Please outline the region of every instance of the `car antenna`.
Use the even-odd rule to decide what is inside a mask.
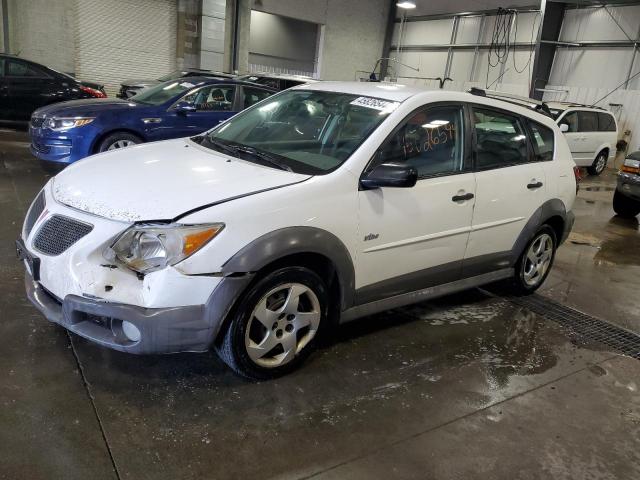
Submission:
[[[640,71],[638,71],[632,76],[628,78],[604,96],[595,102],[591,105],[590,104],[590,108],[592,108],[601,101],[605,99],[620,88],[621,87],[626,84],[631,80],[639,75],[640,75]]]

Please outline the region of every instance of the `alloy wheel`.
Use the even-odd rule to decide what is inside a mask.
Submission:
[[[252,313],[247,326],[245,336],[245,346],[247,353],[253,362],[260,366],[267,368],[275,368],[286,364],[295,358],[316,335],[321,319],[321,307],[317,296],[308,286],[298,283],[287,283],[276,287],[265,294],[257,304]]]
[[[543,233],[532,242],[527,252],[525,260],[523,263],[523,272],[524,282],[531,287],[538,285],[544,278],[550,266],[553,255],[553,241],[550,235]]]
[[[596,160],[595,169],[598,174],[602,172],[605,169],[607,161],[606,157],[603,155],[599,155]]]
[[[124,140],[118,140],[112,143],[107,149],[107,150],[111,150],[123,148],[133,145],[136,143],[130,140],[122,139]]]

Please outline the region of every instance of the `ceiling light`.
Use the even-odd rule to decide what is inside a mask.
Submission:
[[[403,0],[405,1],[400,1],[396,3],[397,7],[405,9],[412,9],[416,8],[416,4],[415,1],[411,0]]]

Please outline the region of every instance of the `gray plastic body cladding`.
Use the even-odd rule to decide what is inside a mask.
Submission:
[[[568,235],[573,224],[573,216],[572,212],[567,213],[563,202],[558,199],[551,199],[544,203],[535,211],[526,224],[517,239],[511,251],[511,260],[514,265],[529,241],[535,233],[546,221],[555,216],[562,218],[564,225],[563,234],[561,238],[557,239],[559,244],[563,243]]]
[[[136,354],[158,354],[190,351],[195,352],[205,351],[210,348],[226,316],[240,294],[252,279],[250,275],[234,278],[224,278],[213,292],[205,305],[184,306],[153,309],[69,295],[61,302],[54,298],[38,283],[33,281],[32,277],[26,272],[25,279],[25,286],[28,298],[46,318],[91,341],[115,350]],[[112,329],[98,324],[86,315],[127,321],[135,325],[140,331],[141,337],[138,342],[132,342]]]
[[[346,247],[339,238],[327,231],[312,227],[304,227],[300,226],[280,229],[263,235],[244,247],[227,261],[222,267],[222,273],[226,275],[241,272],[256,272],[265,266],[286,256],[304,253],[312,253],[319,254],[331,260],[336,270],[340,283],[343,310],[353,305],[355,288],[355,273],[352,258]]]

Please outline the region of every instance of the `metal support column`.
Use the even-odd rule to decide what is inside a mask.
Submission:
[[[3,47],[4,53],[10,53],[9,27],[9,23],[8,0],[2,0],[1,4],[2,6],[2,14],[3,36]]]
[[[479,28],[477,38],[472,65],[469,78],[469,81],[472,82],[474,81],[475,73],[477,65],[478,60],[479,46],[481,42],[483,35],[486,18],[484,14],[481,17],[480,25]]]
[[[531,73],[530,88],[529,94],[531,98],[541,100],[543,95],[542,89],[547,85],[551,71],[555,55],[560,39],[560,33],[564,17],[565,9],[565,4],[563,3],[541,0],[541,6],[540,10],[541,18],[534,53],[534,61]]]
[[[445,67],[445,70],[442,78],[445,79],[450,77],[451,68],[454,52],[453,47],[449,47],[448,54]],[[455,45],[457,40],[457,36],[459,25],[460,19],[459,15],[454,17],[453,25],[450,42],[450,45]]]
[[[394,29],[397,10],[396,0],[390,0],[388,19],[383,46],[382,57],[380,67],[380,76],[379,80],[384,80],[387,74],[389,64],[388,59],[390,56]]]

